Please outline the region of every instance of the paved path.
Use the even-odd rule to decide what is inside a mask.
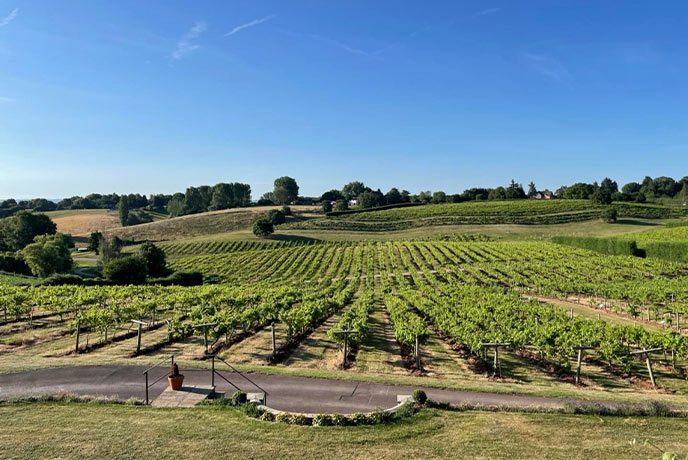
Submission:
[[[268,392],[267,405],[280,410],[311,413],[342,413],[347,414],[395,406],[398,395],[411,393],[415,387],[331,379],[249,373],[249,377]],[[143,373],[145,366],[126,366],[104,365],[100,366],[80,366],[45,369],[9,374],[0,374],[0,399],[31,394],[53,394],[61,392],[71,392],[76,394],[117,396],[124,399],[132,397],[143,398],[145,389]],[[437,389],[427,388],[426,392],[431,399],[455,404],[466,403],[509,406],[524,408],[536,406],[550,408],[562,407],[568,399],[537,396]],[[184,385],[210,385],[210,370],[182,369],[185,379]],[[247,393],[259,391],[240,376],[229,372],[221,372],[227,379]],[[163,378],[150,389],[150,400],[161,394],[168,384],[167,379]],[[217,391],[230,393],[235,390],[221,378],[215,377]],[[152,371],[150,378],[151,382],[169,371],[161,368]]]

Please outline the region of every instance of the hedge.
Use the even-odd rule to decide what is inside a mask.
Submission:
[[[10,254],[0,254],[0,271],[20,274],[25,275],[32,275],[31,271],[27,264],[21,259],[14,256]]]
[[[647,257],[659,258],[679,262],[688,262],[688,242],[671,242],[654,241],[645,243],[645,252]]]
[[[568,236],[558,236],[553,238],[553,242],[560,244],[576,247],[593,251],[604,254],[613,255],[624,255],[637,256],[641,254],[635,241],[612,238],[578,237]]]

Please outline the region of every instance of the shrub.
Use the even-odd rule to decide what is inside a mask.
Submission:
[[[335,426],[346,426],[350,424],[350,419],[340,414],[332,414],[331,417],[332,425]]]
[[[367,415],[362,413],[355,413],[350,419],[352,425],[365,425],[369,424],[369,421]]]
[[[415,413],[415,409],[412,404],[404,404],[403,406],[398,409],[394,415],[398,418],[405,418],[413,416]]]
[[[321,204],[323,212],[326,214],[332,212],[332,205],[330,201],[323,201]]]
[[[291,422],[291,414],[285,413],[280,413],[275,416],[275,421],[278,423],[290,424]]]
[[[278,210],[272,210],[268,212],[267,218],[273,225],[277,225],[284,224],[286,221],[285,214]]]
[[[688,261],[688,242],[655,241],[646,243],[645,250],[647,257],[659,258],[673,261],[682,262]]]
[[[69,285],[84,285],[84,279],[78,275],[70,274],[53,274],[46,278],[42,281],[41,285],[46,286]]]
[[[266,411],[261,414],[259,418],[259,419],[263,421],[272,422],[276,421],[275,420],[275,416],[273,413]]]
[[[415,389],[412,394],[414,401],[418,404],[422,406],[426,403],[427,399],[427,395],[426,394],[423,390],[419,389]]]
[[[147,266],[145,261],[138,255],[134,255],[111,260],[103,267],[103,276],[117,284],[129,285],[130,284],[141,284],[146,281],[147,273]]]
[[[69,248],[68,237],[60,233],[52,235],[47,234],[36,236],[33,243],[29,244],[23,249],[19,253],[34,275],[41,277],[45,277],[55,273],[62,273],[67,272],[73,267],[73,262]]]
[[[332,416],[328,414],[317,414],[313,419],[313,423],[311,423],[315,426],[332,426],[333,424]]]
[[[618,213],[617,209],[610,207],[611,208],[607,208],[602,211],[602,219],[607,222],[610,223],[617,223]]]
[[[232,394],[231,399],[232,403],[237,406],[240,405],[245,404],[247,401],[247,395],[245,392],[237,390]]]
[[[149,279],[147,284],[155,284],[163,286],[170,286],[174,285],[179,286],[199,286],[203,284],[204,280],[203,274],[200,272],[185,272],[177,271],[166,277]]]
[[[291,424],[296,425],[306,426],[312,424],[312,420],[304,415],[298,414],[292,414],[290,421]]]
[[[260,218],[255,221],[253,225],[253,232],[255,236],[261,237],[265,237],[273,233],[274,233],[274,226],[272,222],[266,218]]]
[[[291,208],[290,207],[285,205],[285,206],[282,207],[281,212],[286,216],[291,216],[292,214]]]
[[[31,275],[31,270],[27,264],[21,259],[10,254],[0,254],[0,271],[20,274],[25,275]]]
[[[246,415],[253,418],[260,418],[265,411],[254,404],[249,402],[239,405],[239,407],[244,413]]]

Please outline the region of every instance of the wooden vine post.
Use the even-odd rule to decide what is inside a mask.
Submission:
[[[584,350],[591,350],[597,347],[591,346],[577,345],[579,346],[572,346],[573,350],[577,351],[577,365],[575,383],[580,385],[580,378],[582,362],[583,354]]]
[[[654,348],[650,349],[647,349],[634,351],[629,354],[634,355],[644,355],[650,378],[653,388],[656,388],[656,384],[652,367],[651,360],[649,354],[653,352],[661,351],[663,348]]]
[[[211,323],[204,323],[196,325],[192,325],[192,328],[197,329],[201,329],[203,330],[204,338],[204,342],[205,354],[208,354],[208,330],[213,327],[217,325],[217,324],[218,323],[215,322]]]
[[[171,334],[171,328],[172,320],[170,319],[166,319],[165,322],[167,326],[167,339],[168,343],[172,343]]]
[[[487,356],[487,348],[493,348],[494,350],[493,376],[499,376],[501,379],[501,366],[499,358],[499,348],[503,348],[511,346],[510,342],[494,342],[490,343],[480,343],[481,347],[485,350],[485,356]]]
[[[422,372],[422,366],[420,354],[419,339],[418,334],[415,334],[415,350],[414,350],[416,362],[417,369]]]
[[[275,326],[275,322],[274,317],[271,321],[271,333],[272,353],[272,358],[274,359],[276,355],[276,343]]]
[[[344,368],[347,364],[348,348],[348,338],[349,334],[359,334],[359,332],[355,330],[351,329],[350,323],[347,323],[347,328],[343,330],[333,331],[334,334],[342,334],[344,338],[343,349],[343,360],[342,364]]]
[[[138,326],[137,339],[136,354],[138,355],[140,352],[141,346],[142,330],[142,326],[146,324],[147,323],[137,320],[132,320],[130,321]]]
[[[79,349],[80,331],[81,333],[80,324],[80,319],[81,321],[80,315],[77,319],[76,332],[76,336],[75,353],[78,353]]]

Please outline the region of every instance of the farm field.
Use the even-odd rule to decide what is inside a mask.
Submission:
[[[92,232],[99,231],[105,231],[121,227],[117,211],[101,209],[89,209],[85,210],[68,210],[45,212],[55,223],[59,232],[73,235],[74,236],[86,236]]]
[[[512,201],[470,202],[406,207],[374,211],[345,213],[336,217],[332,216],[290,224],[290,228],[307,229],[327,229],[331,230],[383,232],[435,225],[451,225],[506,224],[545,225],[587,221],[599,218],[603,207],[586,200],[559,200],[547,201],[519,200]],[[625,203],[615,203],[611,205],[617,210],[620,218],[662,219],[681,216],[684,210],[658,205]]]
[[[603,257],[586,251],[540,242],[351,242],[298,244],[266,241],[263,245],[250,242],[218,243],[206,254],[184,256],[186,250],[203,252],[203,248],[167,247],[176,251],[170,261],[173,268],[221,275],[221,285],[190,288],[136,287],[1,287],[0,294],[11,321],[0,328],[0,363],[4,372],[43,367],[106,363],[153,363],[173,353],[184,366],[205,367],[202,336],[191,328],[192,324],[218,322],[211,334],[211,350],[244,370],[503,392],[625,400],[661,399],[676,404],[688,404],[688,386],[684,377],[688,338],[677,333],[675,312],[683,323],[688,312],[688,270],[681,264],[627,257]],[[629,354],[632,350],[659,346],[668,352],[653,354],[658,390],[652,388],[643,362]],[[492,378],[492,351],[485,357],[480,342],[507,341],[512,345],[500,353],[502,378]],[[576,357],[571,347],[581,343],[599,347],[587,353],[582,370],[583,386],[572,382]],[[349,343],[348,367],[342,368],[341,340],[331,332],[349,326],[360,332]],[[577,304],[573,319],[566,306],[526,299],[525,295],[569,300]],[[146,320],[140,353],[136,354],[136,335],[129,320]],[[413,345],[416,334],[420,337],[422,370],[415,368]],[[77,318],[80,326],[80,352],[74,353]],[[276,349],[273,356],[270,323],[275,320]],[[164,321],[171,320],[169,333]]]
[[[213,211],[197,214],[186,215],[134,226],[109,229],[105,234],[125,239],[157,241],[161,241],[192,237],[203,236],[249,229],[253,221],[259,216],[265,214],[270,210],[281,208],[274,206],[259,206],[246,208],[234,208],[218,211]],[[320,213],[320,208],[316,206],[291,206],[293,216],[289,219],[296,220],[312,217]]]

